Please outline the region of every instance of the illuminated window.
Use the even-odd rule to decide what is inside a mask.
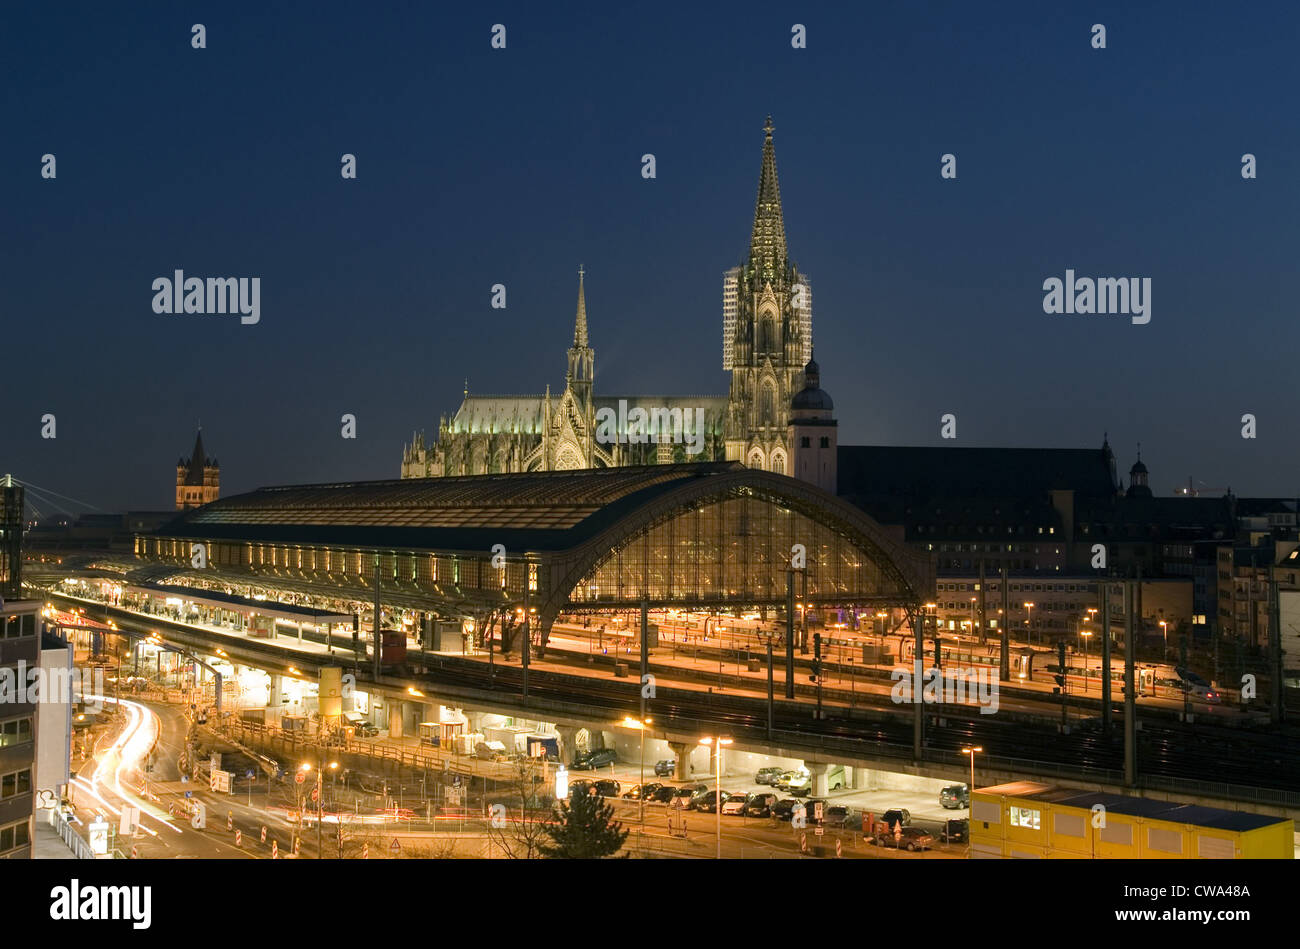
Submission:
[[[1041,814],[1040,810],[1011,806],[1010,811],[1010,820],[1011,826],[1035,830],[1040,830]]]

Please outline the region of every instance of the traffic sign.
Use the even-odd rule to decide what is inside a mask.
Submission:
[[[247,779],[251,779],[255,778],[255,774],[256,774],[255,770],[250,768],[246,771],[246,775],[245,775]]]
[[[393,838],[390,848],[391,852],[396,853],[400,852],[401,847],[399,842],[397,838]]]
[[[296,783],[300,784],[304,783],[305,775],[303,771],[298,771],[295,776]]]
[[[814,831],[816,836],[820,837],[824,835],[825,829],[821,826],[817,826]]]
[[[189,790],[185,790],[185,798],[190,800],[193,796],[193,792]]]
[[[320,787],[313,787],[311,794],[311,798],[313,802],[319,801],[320,797]]]

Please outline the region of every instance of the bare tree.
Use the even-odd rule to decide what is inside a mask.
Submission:
[[[553,814],[549,797],[543,799],[538,790],[539,784],[536,766],[532,760],[519,761],[510,783],[510,804],[504,815],[492,808],[506,805],[488,805],[488,838],[506,859],[534,859],[541,857],[540,844],[547,839],[546,827]]]

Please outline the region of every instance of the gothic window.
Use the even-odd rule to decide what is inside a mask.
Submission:
[[[770,426],[775,424],[775,394],[773,386],[769,380],[762,385],[760,399],[760,413],[759,424],[763,426]]]
[[[761,450],[756,448],[750,453],[748,464],[749,467],[761,470],[763,467],[763,456]]]
[[[785,458],[783,454],[779,452],[773,456],[772,465],[772,472],[778,474],[785,475]]]

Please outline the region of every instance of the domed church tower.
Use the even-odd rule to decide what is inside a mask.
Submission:
[[[805,386],[791,401],[788,444],[792,463],[791,476],[811,483],[832,494],[837,494],[837,423],[833,416],[833,403],[831,398],[820,386],[819,365],[811,359],[804,368]]]

